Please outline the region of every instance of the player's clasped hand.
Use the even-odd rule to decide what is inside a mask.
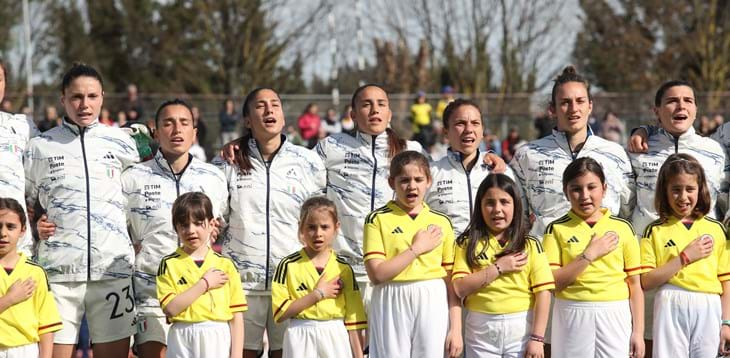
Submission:
[[[690,264],[707,257],[712,253],[714,245],[714,240],[710,237],[706,235],[702,235],[691,242],[685,247],[683,251],[688,258]]]
[[[225,272],[219,269],[211,268],[203,275],[203,279],[205,279],[209,286],[208,291],[219,288],[225,285],[229,279]]]
[[[619,239],[616,233],[612,231],[609,231],[599,238],[595,238],[595,234],[586,248],[583,253],[591,262],[601,258],[614,250],[618,245]]]
[[[9,287],[7,292],[4,296],[9,300],[11,306],[24,301],[28,299],[32,296],[37,284],[35,282],[32,278],[28,278],[24,280],[17,280]]]
[[[429,225],[427,229],[421,229],[414,235],[413,242],[411,246],[412,249],[417,256],[427,253],[431,251],[440,245],[442,240],[442,233],[441,228],[435,225]]]
[[[339,295],[341,288],[340,281],[340,277],[339,275],[330,280],[325,279],[325,275],[323,273],[317,283],[316,288],[320,290],[325,296],[321,299],[330,298],[335,298]]]
[[[496,260],[495,264],[498,265],[502,273],[518,272],[521,271],[528,261],[528,257],[526,253],[522,252],[518,252],[503,256]]]

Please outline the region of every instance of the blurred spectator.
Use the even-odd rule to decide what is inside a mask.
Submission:
[[[611,111],[607,111],[601,123],[601,136],[606,139],[623,145],[625,142],[626,129],[624,123]]]
[[[105,125],[112,127],[116,127],[118,126],[111,116],[111,115],[110,111],[106,108],[102,108],[101,112],[100,113],[99,122]]]
[[[436,111],[436,115],[439,120],[442,120],[444,111],[447,105],[453,101],[454,99],[453,93],[454,91],[452,87],[447,85],[447,86],[442,87],[441,92],[441,98],[437,104]]]
[[[714,122],[716,127],[717,127],[721,126],[724,122],[724,117],[720,114],[716,114],[713,116],[713,120]]]
[[[138,95],[138,87],[134,84],[129,84],[127,87],[127,96],[124,101],[122,105],[122,109],[125,113],[127,122],[134,122],[140,120],[144,116],[143,106],[142,102]]]
[[[321,119],[318,113],[318,106],[313,103],[309,103],[306,107],[301,116],[298,118],[297,123],[302,139],[306,142],[306,146],[311,149],[317,144],[320,125],[321,125]]]
[[[516,127],[512,127],[509,131],[506,139],[502,141],[502,156],[506,162],[510,162],[514,155],[516,150],[516,146],[521,140],[519,132]]]
[[[202,117],[200,110],[197,106],[192,106],[191,110],[193,117],[193,122],[197,131],[196,139],[201,147],[203,147],[208,155],[212,155],[212,148],[207,138],[208,133],[207,132],[208,130],[206,122]]]
[[[698,132],[698,133],[703,136],[709,136],[715,132],[717,128],[717,124],[714,120],[710,120],[709,116],[704,115],[700,117]]]
[[[189,152],[195,158],[204,162],[207,162],[207,157],[204,148],[200,145],[198,140],[197,137],[196,137],[192,146],[190,147]]]
[[[350,114],[352,109],[351,105],[346,105],[344,108],[341,119],[340,119],[342,131],[354,137],[356,131],[355,127],[355,123]]]
[[[447,151],[449,147],[448,137],[442,133],[436,134],[436,141],[432,147],[431,146],[430,155],[433,161],[437,161],[441,159],[447,155]]]
[[[219,115],[220,127],[221,133],[220,138],[221,146],[238,138],[238,134],[236,132],[236,127],[240,119],[240,115],[235,110],[233,99],[226,99],[224,102],[223,107]]]
[[[127,119],[126,114],[124,111],[120,111],[117,115],[117,123],[119,127],[124,127],[127,123]]]
[[[551,134],[552,134],[552,130],[556,124],[547,112],[545,112],[538,116],[534,120],[534,126],[538,133],[537,139],[542,138]]]
[[[44,112],[44,117],[37,125],[39,131],[44,132],[53,128],[60,125],[61,119],[58,115],[56,107],[50,105],[45,107]]]
[[[418,91],[417,96],[414,102],[410,107],[412,124],[413,124],[413,139],[419,142],[427,151],[434,142],[434,132],[432,126],[431,120],[432,106],[428,103],[426,101],[425,93],[422,91]]]
[[[486,152],[492,150],[496,155],[502,156],[501,142],[497,136],[491,133],[490,129],[484,129],[484,136],[481,144],[480,145],[480,151]]]
[[[4,112],[10,113],[14,113],[12,101],[6,98],[0,104],[0,110]]]
[[[33,112],[29,106],[25,106],[21,107],[20,113],[25,115],[28,120],[34,121]]]
[[[286,134],[287,140],[293,144],[298,145],[304,145],[304,142],[296,129],[293,125],[289,125],[286,129]]]
[[[337,112],[334,108],[329,108],[325,116],[321,122],[321,127],[325,134],[325,137],[334,134],[342,132],[342,126],[339,120]]]

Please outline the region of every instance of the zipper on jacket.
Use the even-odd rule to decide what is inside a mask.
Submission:
[[[677,136],[673,136],[674,140],[675,148],[675,154],[678,153],[678,147],[679,137]]]
[[[176,186],[176,198],[179,198],[180,194],[180,182],[184,173],[192,162],[192,155],[188,154],[189,158],[187,164],[179,174],[176,174],[167,159],[163,157],[169,169]],[[178,235],[177,242],[179,247],[181,243],[179,236]],[[158,160],[158,165],[160,164]]]
[[[270,258],[270,217],[269,213],[270,209],[270,168],[276,155],[283,145],[285,140],[283,139],[278,149],[271,155],[270,160],[266,161],[257,144],[256,146],[262,161],[266,169],[266,231],[266,254],[265,277],[265,290],[269,290],[269,280]]]
[[[470,174],[473,168],[473,166],[469,170],[463,163],[463,153],[459,153],[459,157],[461,165],[466,175],[467,182],[468,198],[470,213],[470,218],[473,211],[473,206],[472,191],[470,178]],[[479,160],[480,154],[478,148],[477,150],[477,155],[474,160]],[[476,165],[476,163],[473,164]]]
[[[90,205],[90,190],[89,173],[86,154],[85,149],[85,144],[84,135],[87,128],[85,127],[79,127],[83,162],[84,166],[86,187],[86,203],[87,207],[86,211],[87,227],[87,280],[91,282],[91,228]]]
[[[371,151],[373,159],[373,171],[371,187],[370,209],[371,213],[374,209],[375,193],[375,184],[377,172],[377,161],[375,147],[375,142],[377,137],[376,135],[372,135],[371,147]]]

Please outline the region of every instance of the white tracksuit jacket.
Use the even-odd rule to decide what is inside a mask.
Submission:
[[[570,147],[565,133],[554,129],[551,135],[529,142],[518,150],[510,164],[522,188],[527,204],[527,214],[535,218],[530,234],[541,239],[546,227],[549,223],[566,214],[570,209],[570,204],[563,192],[562,175],[567,166],[575,159],[589,156],[602,165],[608,187],[602,205],[623,218],[629,218],[635,201],[634,192],[634,178],[631,163],[624,149],[618,144],[594,135],[589,127],[589,134],[585,143],[578,153],[573,153]]]
[[[194,158],[190,154],[188,163],[181,173],[173,174],[170,165],[159,150],[153,159],[134,165],[123,172],[122,177],[123,192],[127,200],[127,221],[130,235],[134,244],[140,244],[141,248],[135,259],[134,268],[134,283],[136,303],[137,308],[151,308],[160,310],[156,292],[156,276],[160,262],[163,257],[172,253],[181,245],[173,226],[171,212],[174,201],[181,195],[190,192],[204,192],[212,202],[214,216],[226,218],[228,199],[227,185],[224,175],[217,167]]]
[[[453,151],[449,148],[446,156],[438,161],[431,163],[432,185],[430,190],[426,195],[425,200],[431,209],[447,214],[451,219],[456,237],[462,234],[468,225],[475,206],[480,204],[475,202],[477,191],[482,181],[492,172],[491,168],[483,163],[486,152],[480,152],[472,169],[467,173],[462,163],[461,153]],[[504,174],[515,180],[513,170],[508,167]]]
[[[229,223],[222,244],[222,253],[233,260],[240,272],[243,288],[250,294],[266,294],[270,291],[273,273],[281,259],[300,249],[302,245],[298,238],[298,223],[301,205],[307,198],[317,195],[323,195],[326,184],[326,174],[322,162],[314,152],[304,147],[293,145],[282,135],[282,143],[280,148],[268,163],[264,162],[253,138],[247,143],[253,168],[249,174],[242,174],[236,165],[229,164],[219,158],[215,159],[213,163],[223,170],[227,182],[229,194]]]
[[[341,232],[336,240],[334,248],[352,267],[357,276],[366,276],[363,260],[363,230],[365,218],[371,211],[384,205],[395,197],[388,183],[390,160],[389,155],[388,136],[385,132],[376,136],[357,132],[354,137],[344,133],[334,134],[320,141],[315,148],[327,169],[327,197],[336,204],[341,224]],[[408,140],[406,149],[422,152],[421,144]]]
[[[650,128],[648,142],[649,149],[647,153],[630,153],[631,160],[636,174],[636,186],[637,204],[633,212],[631,220],[637,234],[642,234],[647,226],[658,218],[654,205],[656,186],[659,170],[669,155],[676,153],[683,153],[691,155],[700,162],[704,170],[712,201],[712,208],[709,213],[710,217],[723,219],[723,213],[717,213],[715,209],[722,188],[727,188],[727,182],[724,170],[727,166],[727,159],[723,148],[716,140],[698,135],[691,126],[688,131],[676,138],[662,128]]]
[[[64,118],[63,124],[46,132],[31,140],[25,155],[26,194],[32,206],[36,201],[47,211],[48,220],[56,225],[55,235],[39,243],[37,260],[45,269],[51,282],[78,282],[125,278],[131,277],[134,253],[127,230],[125,210],[126,201],[122,192],[121,175],[123,170],[140,160],[134,141],[122,130],[102,125],[97,121],[85,128],[81,128]]]
[[[30,139],[38,135],[39,132],[32,120],[26,118],[26,116],[21,114],[12,114],[0,111],[0,197],[5,197],[15,199],[25,208],[26,204],[25,199],[25,175],[23,161],[23,154],[27,148]],[[29,257],[33,256],[33,251],[32,231],[29,225],[26,229],[26,234],[18,244],[19,250],[23,252]]]

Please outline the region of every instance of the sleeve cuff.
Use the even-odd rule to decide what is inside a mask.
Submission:
[[[368,326],[367,321],[357,321],[355,322],[345,322],[345,324],[346,330],[350,331],[352,330],[367,329]]]

